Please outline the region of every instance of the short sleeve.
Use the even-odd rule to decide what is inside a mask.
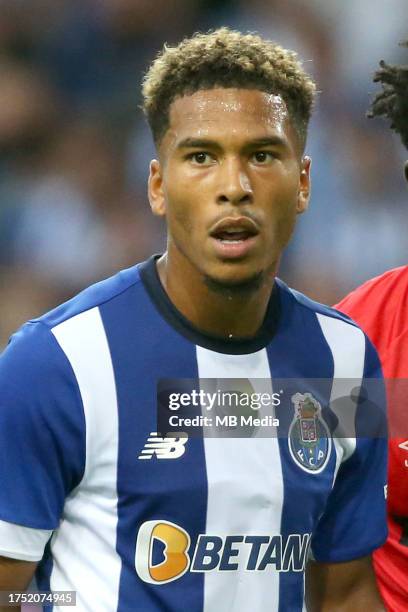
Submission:
[[[368,555],[385,542],[387,535],[386,508],[387,451],[386,399],[381,369],[377,354],[370,341],[366,338],[366,350],[364,378],[356,409],[354,450],[340,466],[324,512],[313,535],[311,545],[311,554],[316,561],[327,562],[343,562]],[[339,440],[335,443],[339,446],[351,440]]]
[[[0,360],[0,554],[17,558],[40,557],[41,543],[35,530],[42,530],[44,537],[58,526],[63,510],[65,499],[82,479],[85,463],[85,423],[81,397],[72,368],[49,328],[41,322],[30,322],[14,335]],[[24,550],[29,547],[31,542],[36,551]]]

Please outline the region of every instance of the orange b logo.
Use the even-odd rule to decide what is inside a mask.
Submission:
[[[152,584],[163,584],[179,578],[188,570],[190,563],[190,559],[187,551],[190,545],[190,538],[187,532],[179,526],[164,520],[154,520],[143,523],[139,530],[136,544],[135,561],[135,565],[138,576],[145,582]],[[160,563],[153,565],[152,563],[154,540],[159,540],[164,546],[164,560]]]

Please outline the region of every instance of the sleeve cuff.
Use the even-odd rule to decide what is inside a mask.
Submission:
[[[13,559],[36,562],[42,559],[45,547],[53,532],[52,530],[35,529],[0,520],[0,555]]]
[[[311,547],[309,551],[309,558],[314,561],[325,563],[336,563],[347,562],[370,555],[378,548],[382,546],[387,541],[388,532],[386,531],[381,537],[376,540],[374,540],[368,545],[364,547],[336,550],[335,548],[325,553],[315,554]]]

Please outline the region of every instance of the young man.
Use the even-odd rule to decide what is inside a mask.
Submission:
[[[327,407],[340,395],[337,379],[367,380],[381,377],[377,355],[360,329],[343,316],[292,291],[275,277],[281,254],[292,234],[297,216],[308,207],[310,159],[303,154],[315,87],[293,53],[253,35],[245,35],[225,29],[187,39],[175,48],[166,48],[149,69],[144,84],[145,110],[157,145],[158,157],[150,166],[149,197],[153,213],[167,219],[168,251],[95,286],[40,319],[28,323],[13,338],[0,364],[0,517],[1,587],[24,589],[35,570],[40,590],[75,589],[78,610],[159,612],[302,611],[304,595],[304,571],[309,551],[306,597],[310,610],[381,611],[369,554],[386,540],[384,486],[386,471],[385,439],[332,438],[325,420],[336,417]],[[256,390],[263,384],[278,400],[279,435],[266,437],[258,430],[250,437],[188,437],[157,434],[157,386],[161,379],[244,380]],[[280,393],[282,379],[294,380],[292,393]],[[320,389],[312,379],[329,381]],[[353,398],[358,411],[363,398]]]
[[[387,543],[374,554],[374,565],[380,590],[388,609],[392,612],[405,612],[408,608],[408,449],[406,418],[406,397],[408,373],[408,319],[407,310],[408,288],[408,265],[387,272],[369,281],[354,291],[336,306],[359,323],[371,339],[379,352],[384,374],[389,381],[390,413],[389,470],[388,481],[388,524],[389,532]],[[404,145],[408,149],[408,66],[391,66],[382,61],[374,80],[382,84],[382,90],[373,101],[370,117],[383,116],[390,119],[392,128],[399,134]],[[408,161],[405,165],[405,176],[408,181]]]

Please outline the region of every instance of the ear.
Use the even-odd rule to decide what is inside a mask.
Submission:
[[[311,163],[311,158],[307,156],[303,156],[301,162],[301,169],[299,181],[299,185],[298,198],[296,210],[297,214],[301,214],[307,210],[309,202],[310,197],[311,183],[310,177]]]
[[[148,197],[153,214],[159,216],[165,216],[166,212],[166,206],[163,188],[163,184],[162,169],[159,160],[152,160],[150,163],[150,167],[148,183]]]

